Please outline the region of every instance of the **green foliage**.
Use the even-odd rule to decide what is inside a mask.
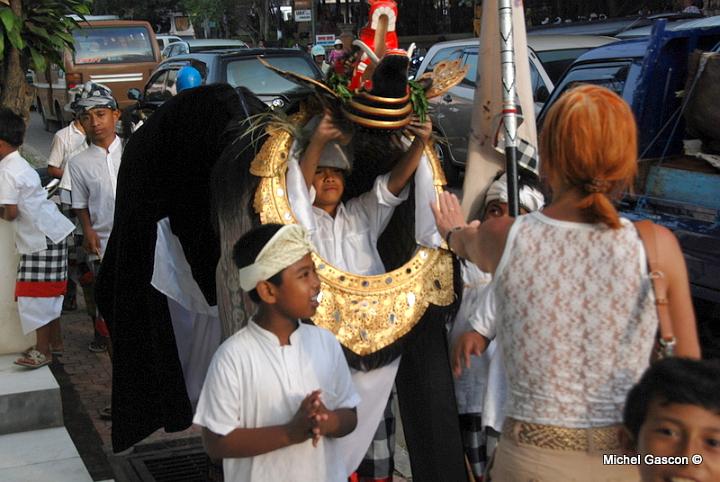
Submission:
[[[350,80],[346,76],[339,74],[333,70],[327,79],[327,83],[331,89],[333,89],[337,95],[341,98],[343,102],[348,102],[352,98],[352,94],[348,88]]]
[[[8,6],[0,5],[0,57],[4,57],[6,48],[11,46],[20,51],[23,58],[27,61],[29,66],[37,70],[44,70],[49,63],[62,66],[62,57],[64,48],[74,49],[71,31],[78,26],[76,21],[68,16],[73,14],[82,17],[90,13],[91,0],[22,0],[22,16],[18,18]]]
[[[424,123],[425,122],[429,105],[425,89],[417,81],[410,80],[408,83],[410,88],[411,100],[415,114],[420,118],[420,122]]]

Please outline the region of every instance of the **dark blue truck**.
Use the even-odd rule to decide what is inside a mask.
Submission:
[[[685,90],[690,55],[696,50],[717,50],[720,42],[720,26],[687,30],[667,31],[665,21],[657,21],[649,38],[622,41],[592,50],[577,59],[560,80],[537,120],[540,129],[547,110],[563,92],[580,82],[605,86],[622,96],[633,109],[639,127],[639,173],[634,190],[625,196],[620,207],[624,215],[634,220],[648,219],[672,229],[680,241],[687,263],[704,358],[720,358],[720,170],[705,161],[683,154],[683,140],[686,136],[683,115],[683,97],[677,94]]]

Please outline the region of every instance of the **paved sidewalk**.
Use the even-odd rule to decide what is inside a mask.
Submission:
[[[88,350],[88,343],[93,339],[93,330],[92,323],[85,311],[81,290],[78,290],[78,307],[76,311],[64,313],[61,322],[65,350],[62,356],[56,356],[50,367],[61,388],[64,421],[67,429],[94,481],[112,479],[114,475],[107,457],[112,455],[111,436],[111,422],[100,419],[98,412],[110,403],[111,391],[111,363],[106,353],[93,353]],[[196,427],[192,427],[186,431],[169,434],[160,430],[140,443],[147,444],[180,439],[198,438],[200,432]]]

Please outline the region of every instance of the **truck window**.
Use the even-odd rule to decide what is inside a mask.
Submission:
[[[587,48],[576,48],[574,49],[551,50],[545,51],[535,51],[538,57],[542,63],[548,76],[553,82],[557,82],[570,65],[581,55],[591,49]]]
[[[606,87],[622,97],[629,70],[630,63],[619,63],[584,66],[580,66],[568,72],[558,89],[559,96],[567,90],[579,84],[592,84]]]
[[[87,64],[111,64],[145,62],[151,62],[155,60],[149,33],[144,27],[96,27],[94,28],[81,28],[73,31],[75,46],[74,63],[78,65]]]

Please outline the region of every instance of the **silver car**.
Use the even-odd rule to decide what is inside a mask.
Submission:
[[[444,60],[462,59],[462,65],[469,65],[470,69],[465,79],[443,96],[432,100],[432,105],[435,111],[434,129],[439,136],[447,141],[436,143],[437,151],[442,163],[449,185],[458,185],[465,167],[476,83],[479,42],[478,37],[437,43],[429,49],[418,69],[415,78],[433,70],[435,65]],[[535,103],[535,114],[538,113],[554,88],[554,84],[574,60],[583,53],[592,48],[616,41],[611,37],[572,35],[528,35],[528,50],[532,90]]]

